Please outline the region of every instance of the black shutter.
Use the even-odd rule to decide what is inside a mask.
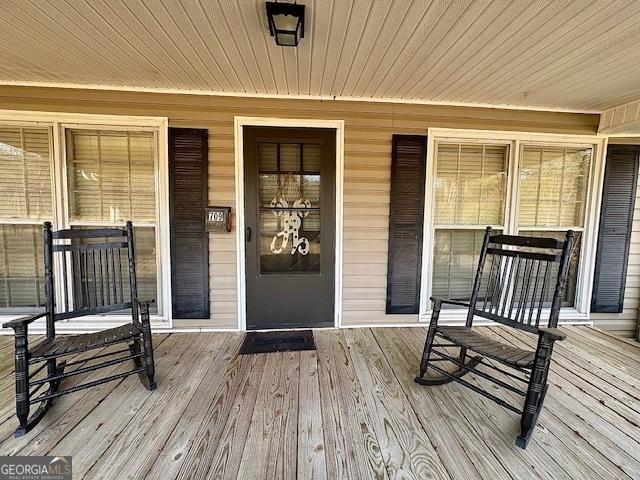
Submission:
[[[622,313],[625,287],[638,174],[640,146],[630,145],[609,145],[606,162],[595,271],[591,311],[595,312]]]
[[[389,236],[386,313],[415,314],[419,311],[424,209],[427,136],[414,135],[393,135],[392,148]]]
[[[197,129],[169,128],[169,179],[171,247],[172,301],[173,318],[184,319],[209,318],[208,234],[205,230],[204,210],[208,202],[208,129]]]

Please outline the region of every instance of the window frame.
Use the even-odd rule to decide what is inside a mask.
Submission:
[[[156,230],[156,256],[158,313],[151,316],[153,327],[172,328],[171,308],[170,247],[169,231],[168,138],[168,119],[164,117],[130,116],[39,112],[29,112],[6,110],[0,110],[0,126],[48,128],[50,133],[51,157],[52,212],[51,217],[56,229],[69,228],[74,225],[106,225],[106,222],[70,221],[68,205],[66,146],[66,130],[150,131],[154,133],[156,149],[154,173],[156,194],[156,218],[154,223],[142,222],[139,226],[153,226]],[[123,323],[120,315],[94,315],[70,322],[61,322],[57,329],[61,331],[93,330]],[[0,320],[4,321],[19,318],[22,314],[0,314]],[[35,221],[0,221],[2,223],[42,224]],[[62,292],[57,288],[55,301],[62,302]],[[39,330],[37,323],[33,331]]]
[[[585,203],[584,226],[574,228],[582,233],[582,243],[580,255],[574,307],[561,309],[560,322],[581,323],[590,323],[591,286],[593,278],[603,175],[604,171],[604,154],[606,147],[606,135],[574,135],[512,131],[473,130],[442,128],[428,128],[427,164],[423,242],[423,257],[419,322],[428,322],[431,314],[431,303],[434,247],[436,227],[445,228],[441,225],[435,224],[437,160],[437,143],[447,142],[459,143],[510,144],[509,151],[504,219],[504,234],[517,234],[519,230],[559,231],[565,229],[558,227],[518,227],[518,210],[520,190],[520,167],[524,145],[589,148],[593,150]],[[460,323],[466,319],[466,311],[451,309],[442,312],[441,316],[445,322]]]

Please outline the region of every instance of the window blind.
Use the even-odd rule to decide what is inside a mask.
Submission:
[[[592,148],[524,145],[521,152],[518,215],[518,231],[520,235],[557,238],[563,239],[567,229],[576,229],[576,236],[570,261],[568,277],[565,290],[563,305],[573,307],[575,300],[582,235],[585,219],[587,194],[592,156]],[[551,301],[552,293],[549,291],[547,300]]]
[[[438,142],[436,150],[436,196],[432,294],[437,297],[463,299],[469,298],[485,229],[487,225],[500,227],[504,224],[509,146],[505,145],[466,143],[450,143]]]
[[[120,225],[129,220],[134,222],[138,292],[141,299],[156,299],[159,303],[157,285],[156,219],[155,174],[156,140],[153,132],[72,129],[66,131],[68,207],[69,218],[75,229],[90,226],[116,224]]]
[[[0,193],[0,219],[39,220],[50,217],[52,210],[51,169],[51,161],[49,141],[49,130],[45,128],[11,128],[1,127],[0,132]]]
[[[504,145],[460,144],[438,143],[437,149],[436,198],[435,223],[442,225],[502,225],[506,188],[506,166],[508,147]]]
[[[591,149],[567,148],[525,145],[523,149],[520,170],[519,226],[583,227],[587,191],[592,152]]]
[[[85,221],[115,223],[130,220],[137,222],[155,222],[155,141],[153,132],[123,132],[76,130],[68,130],[67,135],[67,174],[69,194],[69,212],[71,221]]]
[[[41,306],[44,300],[42,245],[42,231],[41,222],[52,218],[51,158],[49,129],[2,126],[0,132],[0,307],[8,313]]]
[[[37,225],[19,225],[1,224],[0,229],[0,308],[6,308],[17,309],[25,307],[35,307],[44,305],[44,287],[42,227]]]

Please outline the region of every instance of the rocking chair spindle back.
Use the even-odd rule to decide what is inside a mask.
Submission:
[[[467,326],[471,327],[475,315],[533,333],[537,333],[539,327],[556,328],[569,264],[569,256],[565,251],[570,252],[574,235],[570,231],[567,237],[570,241],[561,241],[550,238],[527,237],[506,235],[487,235],[483,245],[467,317]]]
[[[52,239],[56,241],[52,246],[54,264],[60,265],[62,289],[62,303],[56,307],[54,321],[84,316],[113,312],[132,308],[137,299],[137,291],[133,242],[133,236],[129,237],[128,231],[121,229],[104,229],[86,230],[70,229],[53,232]]]

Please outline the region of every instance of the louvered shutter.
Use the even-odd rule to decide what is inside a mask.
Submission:
[[[416,314],[419,310],[424,210],[427,136],[393,135],[392,154],[391,179],[389,236],[386,313]]]
[[[640,147],[631,145],[609,145],[607,154],[600,221],[591,310],[593,312],[622,313],[628,261],[639,165]]]
[[[173,318],[184,319],[209,318],[208,234],[205,230],[204,219],[204,212],[208,199],[207,185],[208,173],[208,131],[204,129],[191,129],[169,128],[169,165],[172,292]]]

